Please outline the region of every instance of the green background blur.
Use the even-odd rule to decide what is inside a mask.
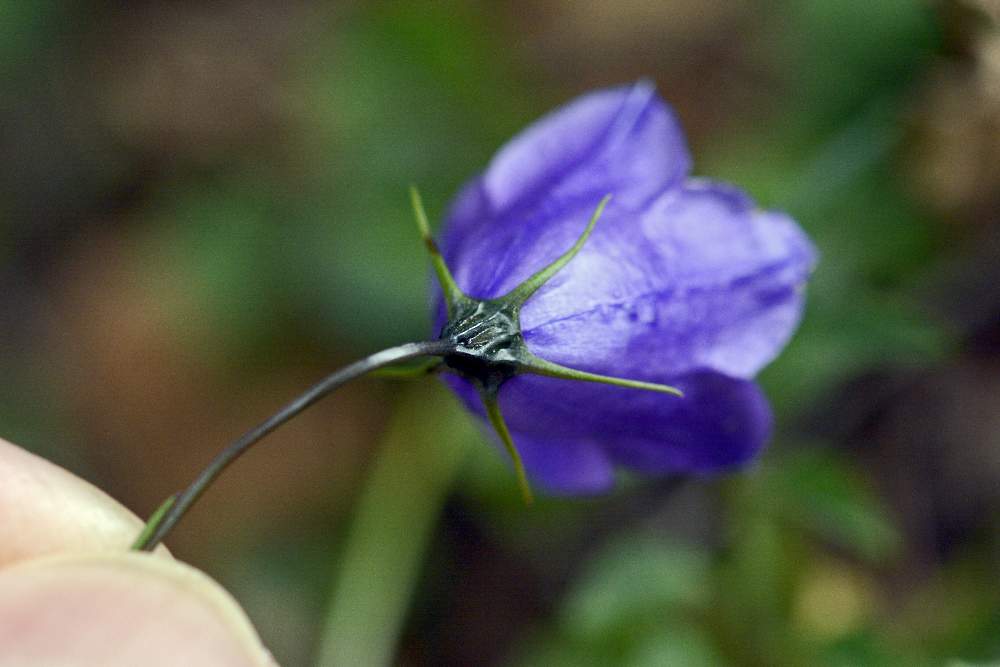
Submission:
[[[295,421],[228,472],[170,538],[171,548],[233,590],[282,664],[525,665],[929,665],[1000,661],[1000,5],[994,0],[770,0],[431,2],[131,2],[0,0],[0,436],[46,456],[101,486],[142,515],[187,482],[221,446],[335,367],[390,344],[428,337],[428,266],[409,214],[405,186],[418,183],[436,221],[458,187],[525,123],[588,89],[650,77],[679,112],[695,156],[696,174],[736,181],[767,207],[786,209],[811,233],[822,253],[803,326],[786,353],[761,376],[777,414],[777,436],[761,462],[743,474],[707,481],[625,479],[611,497],[544,501],[527,510],[501,457],[435,381],[362,380]]]

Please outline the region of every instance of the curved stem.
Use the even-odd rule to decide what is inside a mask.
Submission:
[[[158,545],[213,481],[233,462],[258,441],[301,412],[344,384],[379,368],[418,357],[442,355],[453,349],[453,344],[447,341],[439,340],[405,344],[383,350],[353,363],[329,375],[221,451],[186,489],[178,495],[165,512],[155,514],[133,546],[135,550],[150,551]]]

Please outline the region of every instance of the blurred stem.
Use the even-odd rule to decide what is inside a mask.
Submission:
[[[360,499],[334,583],[332,597],[320,643],[317,665],[324,667],[347,665],[379,666],[391,664],[429,540],[468,441],[476,438],[472,424],[453,398],[437,384],[424,383],[407,390],[379,446],[378,457]]]

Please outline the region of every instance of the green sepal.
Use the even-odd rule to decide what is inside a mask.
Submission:
[[[601,199],[588,222],[583,232],[571,248],[550,264],[537,272],[505,295],[499,299],[514,303],[519,306],[525,302],[541,287],[547,282],[577,255],[586,242],[612,196],[608,194]]]
[[[530,358],[520,363],[518,367],[519,372],[564,379],[597,383],[623,387],[658,392],[683,397],[683,392],[677,388],[666,384],[653,383],[591,373],[563,366],[540,358],[529,353]]]
[[[458,305],[469,300],[456,283],[431,233],[428,220],[420,194],[416,187],[411,185],[409,189],[411,204],[421,237],[430,255],[431,261],[443,292],[449,317],[453,315],[457,309]]]
[[[448,370],[470,381],[478,388],[488,419],[509,453],[525,503],[531,504],[533,497],[522,459],[501,413],[498,401],[498,393],[506,381],[519,374],[530,374],[651,391],[678,396],[684,396],[678,388],[667,385],[602,375],[566,367],[537,357],[528,350],[521,331],[520,310],[523,304],[577,255],[586,242],[611,198],[609,194],[601,199],[580,236],[572,246],[558,258],[503,296],[492,299],[481,300],[468,297],[457,288],[431,236],[418,192],[411,187],[411,194],[418,223],[432,257],[448,303],[448,320],[441,332],[441,338],[454,346],[452,351],[443,355],[442,370]]]
[[[511,458],[523,500],[527,506],[533,504],[534,498],[526,472],[519,452],[513,440],[506,423],[502,415],[496,393],[488,390],[481,390],[480,393],[489,421],[505,446]]]

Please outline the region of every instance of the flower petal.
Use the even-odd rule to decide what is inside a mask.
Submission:
[[[582,221],[568,220],[572,232],[579,235],[597,202],[606,194],[613,194],[618,206],[638,211],[665,190],[682,181],[690,167],[690,159],[679,124],[669,107],[660,99],[651,83],[643,82],[630,86],[599,91],[582,97],[535,123],[506,145],[495,157],[484,174],[465,186],[449,213],[442,248],[460,287],[474,297],[491,298],[512,287],[512,274],[524,278],[542,266],[526,262],[525,251],[538,245],[540,237],[551,231],[552,221],[581,206],[588,211]],[[549,260],[566,250],[562,246]]]
[[[649,82],[640,82],[634,85],[599,91],[581,97],[535,123],[509,142],[494,158],[484,176],[484,190],[496,213],[532,205],[543,199],[575,199],[585,193],[597,193],[599,197],[611,191],[625,201],[639,204],[685,176],[690,168],[690,158],[677,120]]]
[[[697,179],[666,193],[633,220],[613,202],[582,252],[526,303],[520,316],[526,342],[535,354],[550,361],[588,371],[645,380],[708,369],[735,377],[750,378],[780,351],[799,322],[804,300],[803,288],[815,261],[815,250],[803,232],[784,214],[755,210],[750,199],[734,187]],[[523,260],[537,270],[547,249],[540,246],[536,252],[524,250]],[[551,226],[570,227],[561,219]],[[572,235],[565,230],[563,244]]]
[[[686,392],[683,398],[643,391],[534,376],[519,376],[506,383],[501,390],[501,401],[512,430],[520,434],[525,443],[532,439],[535,443],[581,440],[598,444],[616,464],[651,473],[675,472],[708,473],[739,467],[758,453],[768,438],[771,426],[771,411],[764,396],[755,383],[710,372],[698,372],[668,381]]]

